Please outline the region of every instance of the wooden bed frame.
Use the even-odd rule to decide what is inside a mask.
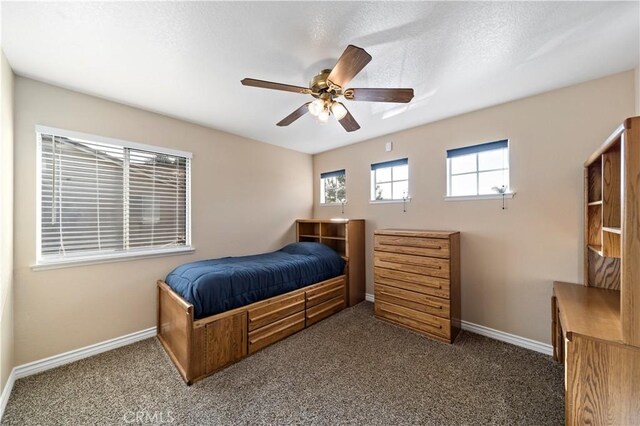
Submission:
[[[317,322],[342,310],[346,306],[347,268],[345,266],[345,274],[325,281],[268,299],[198,320],[194,320],[194,307],[177,294],[162,280],[158,280],[158,338],[174,363],[185,382],[189,385],[269,345],[285,338]]]

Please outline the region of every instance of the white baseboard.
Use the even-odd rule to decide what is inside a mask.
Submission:
[[[15,382],[15,369],[13,369],[10,374],[0,396],[0,420],[1,420],[8,402],[9,398]]]
[[[14,367],[4,388],[0,397],[0,420],[1,420],[14,384],[15,380],[52,369],[60,366],[86,358],[114,349],[134,343],[157,335],[155,326],[147,329],[74,350],[40,360]]]
[[[58,367],[63,365],[99,354],[110,350],[124,346],[152,337],[156,336],[156,327],[152,327],[147,329],[81,348],[15,367],[15,379],[19,379],[25,377]]]
[[[552,355],[553,350],[551,345],[498,330],[466,321],[461,320],[461,329],[468,331],[487,337],[521,347],[547,355]],[[365,293],[365,299],[370,302],[374,302],[374,294]]]

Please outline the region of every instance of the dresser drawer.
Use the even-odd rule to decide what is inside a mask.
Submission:
[[[251,331],[289,316],[297,312],[305,311],[305,295],[303,290],[292,295],[285,295],[252,304],[248,310],[249,331]]]
[[[450,295],[450,285],[449,280],[441,278],[382,268],[374,267],[374,279],[376,284],[380,284],[387,285],[420,293],[443,298],[448,299]]]
[[[374,254],[374,266],[390,269],[443,278],[450,278],[449,260],[437,258],[376,251]]]
[[[374,248],[375,250],[424,256],[430,256],[444,258],[449,258],[450,254],[450,247],[448,239],[441,239],[407,236],[375,235],[374,240]]]
[[[306,325],[309,326],[316,323],[327,317],[332,315],[342,310],[345,306],[345,301],[344,297],[336,297],[338,298],[331,299],[314,306],[306,309]]]
[[[306,296],[306,305],[307,309],[314,306],[331,299],[338,298],[344,299],[345,295],[345,281],[343,277],[339,278],[318,286],[315,286],[311,289],[305,292]]]
[[[385,302],[406,307],[418,311],[434,315],[448,319],[450,314],[450,307],[449,300],[434,297],[399,288],[375,283],[375,301]]]
[[[442,318],[397,305],[376,300],[375,303],[375,312],[376,316],[383,318],[408,327],[416,331],[436,336],[448,340],[450,337],[450,321]]]
[[[305,328],[305,312],[302,311],[265,326],[248,333],[248,352],[251,354],[267,346],[285,338]]]

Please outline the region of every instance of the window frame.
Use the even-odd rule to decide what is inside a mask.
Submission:
[[[319,204],[322,206],[338,206],[342,204],[347,202],[346,191],[346,169],[339,169],[332,171],[328,172],[324,172],[320,174],[320,200]],[[336,176],[336,177],[340,175],[345,175],[345,198],[342,202],[338,201],[334,202],[326,202],[322,199],[326,199],[325,194],[325,183],[324,179],[327,179]],[[328,176],[322,177],[322,175],[327,175],[329,174],[333,176]]]
[[[193,154],[189,152],[102,136],[39,125],[35,125],[36,141],[36,244],[35,263],[30,268],[35,271],[90,264],[105,263],[162,256],[193,253],[196,249],[192,246],[191,193],[191,183]],[[185,221],[186,240],[184,246],[164,248],[143,248],[111,253],[104,253],[84,255],[80,254],[57,259],[43,258],[41,241],[42,237],[41,218],[42,220],[42,134],[58,136],[121,147],[186,158],[189,162],[186,168]]]
[[[382,204],[387,203],[398,203],[410,198],[409,193],[410,186],[409,165],[408,157],[393,160],[375,163],[371,163],[370,178],[370,190],[369,203],[378,203]],[[374,198],[375,196],[375,186],[378,184],[386,184],[391,183],[391,194],[392,198],[379,200]],[[399,182],[404,182],[407,181],[407,189],[406,193],[407,197],[394,198],[393,189],[393,184]],[[407,178],[405,179],[394,180],[393,173],[393,167],[406,165],[407,169]],[[390,181],[385,181],[377,182],[377,171],[380,169],[386,169],[390,169]],[[385,168],[384,165],[388,165]]]
[[[446,191],[445,200],[460,200],[489,199],[512,198],[515,194],[511,185],[511,173],[510,146],[508,138],[503,140],[473,145],[447,150],[446,167]],[[497,193],[479,193],[480,187],[480,182],[479,175],[485,172],[506,171],[508,184],[505,194]],[[469,151],[465,155],[475,154],[475,171],[452,174],[451,169],[451,159],[456,157],[449,156],[451,151]],[[479,153],[501,150],[506,149],[506,167],[494,169],[480,170],[479,161]],[[462,176],[466,175],[476,175],[476,194],[454,195],[451,194],[452,186],[452,177],[457,176]],[[490,145],[506,144],[505,146],[493,148],[489,148]]]

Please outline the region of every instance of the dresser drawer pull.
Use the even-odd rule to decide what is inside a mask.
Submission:
[[[412,299],[407,297],[403,297],[402,295],[398,295],[389,293],[381,289],[380,294],[405,300],[414,302],[415,300]],[[442,309],[442,306],[438,304],[431,302],[427,300],[424,300],[419,302],[436,309]]]

